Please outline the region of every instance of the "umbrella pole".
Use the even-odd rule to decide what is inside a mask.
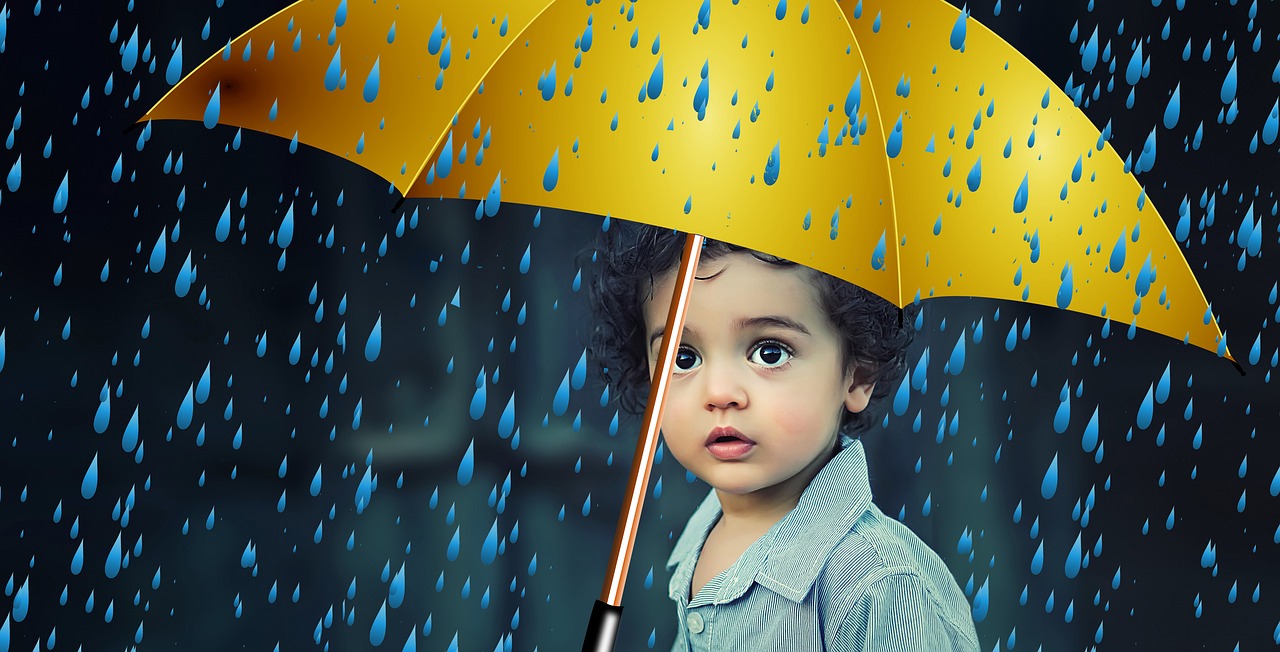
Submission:
[[[582,648],[583,652],[612,652],[622,613],[622,596],[657,444],[671,373],[683,326],[704,237],[692,233],[687,236],[676,278],[674,291],[666,322],[662,346],[643,418],[643,429],[635,451],[622,513],[619,518],[607,574],[600,598],[595,602]]]

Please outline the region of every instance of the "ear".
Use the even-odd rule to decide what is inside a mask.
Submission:
[[[863,411],[868,405],[875,386],[874,382],[869,384],[850,384],[844,398],[844,403],[845,407],[849,412],[856,413]]]

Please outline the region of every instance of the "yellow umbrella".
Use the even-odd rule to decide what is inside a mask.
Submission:
[[[1053,306],[1131,324],[1231,357],[1223,336],[1173,236],[1106,138],[1042,72],[994,34],[941,0],[816,0],[807,4],[724,1],[619,3],[585,1],[358,3],[303,0],[263,21],[195,69],[141,119],[199,119],[276,134],[352,159],[392,183],[405,196],[480,199],[491,216],[502,200],[610,215],[724,240],[787,258],[866,287],[898,305],[934,296],[984,296]],[[661,388],[655,386],[639,448],[603,602],[617,609],[661,415]],[[699,247],[688,246],[683,268],[691,277]],[[607,610],[604,630],[616,627],[616,611]],[[679,320],[682,301],[675,301],[671,318]]]

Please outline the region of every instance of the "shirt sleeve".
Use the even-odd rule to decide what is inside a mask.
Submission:
[[[961,637],[943,619],[923,580],[914,573],[905,572],[888,575],[874,582],[853,605],[837,629],[833,651],[842,652],[870,651],[885,652],[928,652],[948,650],[976,650],[976,643],[970,644]]]

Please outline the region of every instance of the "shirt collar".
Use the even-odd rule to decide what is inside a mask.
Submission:
[[[822,469],[802,494],[797,506],[746,551],[737,563],[737,581],[725,581],[715,599],[718,604],[740,597],[753,581],[795,602],[802,602],[824,567],[831,552],[853,525],[870,507],[872,498],[867,471],[865,453],[860,441],[853,440]],[[722,512],[713,489],[690,518],[667,563],[668,568],[680,566],[673,575],[669,590],[672,600],[687,595],[692,574],[693,558]]]

